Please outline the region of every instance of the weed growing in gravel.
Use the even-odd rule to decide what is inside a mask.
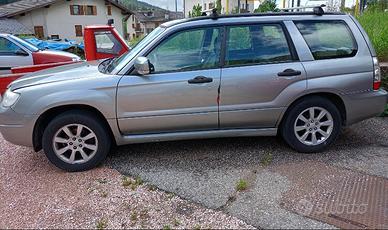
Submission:
[[[126,176],[125,175],[122,179],[122,184],[124,187],[128,187],[130,186],[132,190],[136,190],[138,186],[142,185],[143,184],[143,180],[139,177],[136,177],[135,180],[132,179]]]
[[[179,220],[177,219],[175,219],[173,225],[176,227],[180,225],[181,224]]]
[[[272,163],[273,157],[272,153],[268,153],[264,155],[260,162],[261,165],[265,167],[270,165]]]
[[[150,217],[148,213],[148,210],[145,209],[141,211],[139,215],[141,216],[139,217],[143,220],[146,220]]]
[[[149,185],[147,186],[149,191],[156,191],[157,189],[157,187],[153,185]]]
[[[108,192],[104,191],[100,191],[100,193],[101,197],[106,198],[108,196]]]
[[[108,221],[105,219],[101,219],[97,221],[96,225],[96,229],[106,229],[108,225]]]
[[[137,222],[137,214],[135,211],[131,213],[130,220],[135,223]]]
[[[132,183],[131,179],[128,177],[124,176],[122,179],[122,185],[125,187],[127,187],[131,185]]]
[[[167,193],[167,198],[169,199],[173,199],[175,196],[175,194],[173,193]]]
[[[194,226],[194,229],[196,230],[200,230],[201,228],[202,227],[198,224]]]
[[[106,184],[107,183],[107,179],[105,178],[99,178],[101,179],[97,179],[97,182],[101,184]]]
[[[164,225],[163,228],[163,230],[171,230],[171,227],[168,225]]]
[[[242,179],[240,179],[237,184],[236,186],[236,190],[238,191],[242,191],[246,190],[248,186],[248,182]]]

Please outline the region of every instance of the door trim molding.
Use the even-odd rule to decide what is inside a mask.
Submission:
[[[277,128],[264,128],[262,129],[237,129],[217,130],[199,131],[185,132],[165,133],[149,134],[133,135],[129,135],[121,136],[117,142],[118,145],[122,145],[140,143],[158,142],[167,141],[185,140],[194,139],[224,138],[225,137],[242,137],[265,136],[277,136]]]

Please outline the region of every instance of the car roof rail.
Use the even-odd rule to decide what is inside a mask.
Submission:
[[[297,7],[293,7],[281,9],[282,12],[306,12],[306,9],[313,9],[311,13],[315,15],[320,16],[324,15],[325,13],[323,9],[323,7],[326,7],[326,5],[324,4],[316,6],[309,6]]]

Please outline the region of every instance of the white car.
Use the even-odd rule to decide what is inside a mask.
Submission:
[[[81,59],[76,55],[68,52],[52,50],[41,50],[37,47],[29,43],[24,40],[13,35],[7,34],[0,34],[0,74],[4,74],[11,73],[11,68],[13,67],[34,65],[54,63],[60,62],[75,61],[80,61]]]

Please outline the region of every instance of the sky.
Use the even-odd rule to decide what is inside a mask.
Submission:
[[[173,11],[175,11],[175,0],[140,0],[160,7],[166,9]],[[178,4],[178,11],[182,11],[183,9],[183,0],[177,0]],[[349,7],[354,4],[354,1],[356,0],[346,0],[346,6]],[[307,1],[305,0],[301,0],[302,5]],[[280,0],[277,0],[277,2],[280,2]]]

